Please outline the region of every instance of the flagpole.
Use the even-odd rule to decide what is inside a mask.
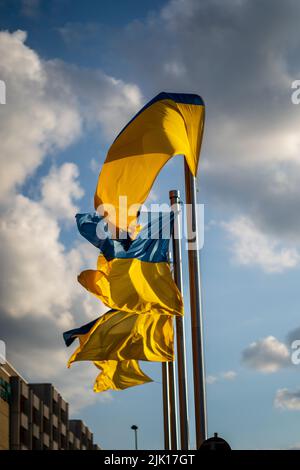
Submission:
[[[197,202],[196,189],[196,179],[191,173],[185,160],[185,176],[186,204],[190,204],[190,210],[187,211],[187,228],[189,244],[188,249],[190,296],[191,324],[193,362],[194,390],[195,424],[196,428],[196,448],[199,449],[202,442],[206,439],[207,433],[206,404],[204,359],[202,305],[201,290],[200,261],[197,247],[192,247],[191,244],[196,244],[198,233],[198,229],[196,207]]]
[[[189,450],[188,406],[188,399],[187,384],[185,348],[185,337],[184,318],[176,315],[176,332],[177,354],[177,367],[178,381],[179,403],[180,425],[180,436],[181,450]],[[180,203],[180,194],[179,190],[170,190],[169,196],[172,209],[175,215],[174,218],[174,227],[172,240],[173,244],[173,265],[175,281],[180,292],[182,292],[182,264],[181,241],[181,229],[180,216],[179,216],[181,208]]]
[[[170,450],[170,424],[169,419],[170,421],[169,398],[169,393],[168,372],[167,363],[163,361],[162,366],[162,389],[163,409],[163,413],[164,435],[164,449],[166,450]]]
[[[170,426],[170,450],[178,450],[177,433],[177,417],[176,394],[176,385],[175,374],[174,361],[169,361],[171,362],[167,362],[168,374],[169,392]]]

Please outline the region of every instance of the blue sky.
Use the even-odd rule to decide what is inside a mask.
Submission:
[[[133,449],[132,423],[139,426],[140,448],[161,449],[163,442],[160,364],[145,364],[145,369],[154,379],[154,383],[121,392],[97,395],[91,391],[96,371],[83,362],[65,370],[67,354],[62,343],[61,332],[75,325],[83,324],[105,310],[78,285],[75,277],[81,270],[94,265],[97,252],[79,237],[74,221],[75,212],[92,210],[94,189],[106,152],[114,137],[138,109],[160,91],[195,92],[202,95],[207,105],[207,119],[198,178],[199,200],[205,204],[205,243],[201,255],[202,271],[209,436],[217,431],[236,449],[288,448],[300,445],[299,421],[300,403],[299,366],[291,365],[289,333],[295,338],[299,327],[299,303],[298,290],[300,255],[299,218],[299,130],[300,108],[291,103],[291,83],[300,77],[298,54],[300,6],[295,0],[284,2],[265,0],[198,1],[194,0],[105,2],[85,1],[1,0],[0,5],[0,79],[5,80],[7,88],[7,104],[0,107],[1,169],[3,176],[0,193],[0,260],[6,275],[1,278],[0,335],[7,343],[8,357],[29,381],[52,381],[69,401],[72,415],[82,417],[94,432],[95,440],[106,449]],[[184,193],[182,160],[177,157],[163,169],[153,188],[152,199],[168,202],[168,190],[178,188]],[[191,440],[194,446],[191,355],[188,350]],[[186,313],[187,344],[190,344],[188,286],[185,280],[184,290]],[[183,268],[187,280],[186,258]]]

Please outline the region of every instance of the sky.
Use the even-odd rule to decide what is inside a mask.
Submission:
[[[90,321],[107,309],[81,288],[76,279],[81,270],[95,266],[97,251],[80,237],[75,226],[75,213],[93,211],[93,196],[98,175],[110,144],[125,124],[148,100],[161,91],[196,93],[202,96],[206,104],[206,123],[198,176],[198,200],[205,205],[205,240],[201,254],[208,428],[209,437],[216,431],[235,449],[281,449],[300,448],[300,367],[291,362],[291,342],[300,338],[299,300],[300,240],[299,230],[300,174],[300,107],[291,102],[292,82],[300,78],[299,50],[300,3],[296,0],[185,0],[153,1],[0,0],[0,79],[6,82],[6,104],[0,104],[1,179],[0,192],[0,260],[2,272],[0,280],[0,338],[6,342],[8,358],[28,381],[51,381],[69,402],[71,415],[82,418],[93,431],[96,442],[105,449],[133,449],[134,441],[130,425],[139,425],[139,447],[145,449],[162,449],[163,431],[160,364],[142,364],[155,382],[121,392],[93,393],[92,388],[96,373],[92,364],[78,363],[68,370],[65,366],[71,351],[65,349],[61,332]],[[161,172],[151,193],[151,201],[167,202],[169,189],[180,189],[184,199],[183,158],[175,157]],[[187,349],[191,446],[195,445],[193,409],[191,352]],[[187,341],[190,345],[187,262],[184,252],[183,270]]]

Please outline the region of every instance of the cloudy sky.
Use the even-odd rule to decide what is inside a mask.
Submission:
[[[139,425],[140,446],[147,449],[162,448],[163,440],[160,365],[144,365],[155,382],[131,390],[97,395],[91,391],[96,371],[83,362],[66,370],[66,361],[71,352],[65,350],[61,334],[65,329],[88,322],[106,310],[77,284],[76,277],[83,268],[94,268],[97,252],[77,234],[74,219],[76,211],[92,211],[95,183],[107,150],[114,137],[139,108],[160,91],[201,93],[207,105],[207,119],[199,173],[199,199],[205,206],[205,243],[201,254],[202,266],[209,435],[217,431],[236,449],[285,449],[300,446],[300,367],[291,363],[291,342],[300,338],[299,276],[300,272],[300,218],[298,214],[300,198],[300,107],[291,102],[292,82],[300,78],[299,48],[300,3],[296,0],[146,0],[141,1],[0,0],[0,79],[6,82],[7,104],[0,104],[1,179],[0,192],[0,257],[2,273],[0,281],[0,338],[6,340],[9,359],[29,381],[52,381],[70,403],[71,414],[83,418],[94,432],[96,441],[105,448],[125,449],[134,447],[130,424]],[[168,189],[183,188],[182,159],[176,158],[166,166],[154,186],[152,198],[158,201],[168,201]],[[187,331],[190,327],[186,262],[184,262]],[[192,409],[191,356],[189,351],[190,410]],[[191,415],[191,441],[194,445],[193,419]]]

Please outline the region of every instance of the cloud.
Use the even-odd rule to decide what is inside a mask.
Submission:
[[[250,218],[244,217],[237,217],[222,225],[232,241],[232,250],[235,261],[239,264],[246,266],[257,266],[266,272],[272,273],[279,272],[293,268],[299,265],[300,259],[299,252],[294,248],[289,248],[283,247],[279,240],[270,236],[269,237],[258,229]]]
[[[60,241],[60,226],[57,221],[62,215],[62,210],[58,210],[56,215],[52,207],[48,207],[50,199],[49,193],[39,201],[34,201],[20,194],[12,199],[12,207],[2,213],[2,218],[0,226],[0,257],[2,269],[5,273],[0,280],[0,307],[11,315],[19,317],[26,316],[47,316],[62,323],[64,318],[65,326],[68,326],[70,320],[78,309],[76,305],[79,300],[84,300],[83,291],[77,283],[76,277],[83,265],[88,265],[91,261],[95,262],[96,250],[84,242],[68,250],[64,246]],[[74,195],[74,186],[69,179],[69,185],[65,185],[62,200],[69,201],[70,205],[63,208],[72,210],[72,199]],[[69,164],[65,164],[56,170],[57,174],[63,174]],[[54,174],[51,170],[49,176],[50,182]],[[80,191],[80,186],[75,187]],[[84,303],[82,307],[84,314]]]
[[[272,373],[291,365],[290,354],[287,346],[279,341],[274,336],[269,336],[251,343],[242,353],[242,361],[245,366],[263,373]]]
[[[53,163],[48,173],[40,177],[36,171],[46,158],[58,157],[61,151],[77,141],[85,131],[98,130],[104,140],[118,132],[140,105],[140,93],[138,87],[106,75],[100,69],[88,70],[56,60],[45,60],[26,45],[26,32],[18,31],[14,33],[0,32],[0,75],[7,85],[7,104],[0,107],[0,126],[2,182],[0,188],[0,260],[2,271],[0,282],[0,324],[1,338],[6,341],[8,358],[29,381],[52,381],[70,402],[73,412],[96,401],[109,399],[110,395],[94,394],[92,390],[93,382],[98,372],[94,365],[80,364],[66,371],[67,358],[71,353],[67,352],[62,340],[62,332],[74,326],[79,326],[95,318],[107,310],[97,299],[85,291],[77,282],[77,275],[83,269],[94,268],[98,251],[87,242],[69,241],[67,246],[63,243],[62,230],[65,222],[73,219],[83,194],[78,166],[71,162]],[[35,191],[32,198],[23,194],[22,185],[30,178]],[[72,234],[67,237],[72,241]]]
[[[110,395],[95,395],[92,390],[97,371],[95,366],[84,364],[66,371],[67,358],[71,353],[67,352],[62,340],[62,332],[74,326],[79,326],[95,318],[107,309],[95,298],[81,288],[77,282],[77,275],[85,267],[90,267],[94,265],[97,253],[89,243],[79,243],[67,250],[60,240],[61,227],[57,221],[64,215],[69,218],[74,207],[73,199],[81,194],[80,184],[73,182],[78,173],[77,166],[66,163],[59,167],[55,167],[43,181],[43,189],[47,187],[47,177],[51,183],[54,176],[58,177],[56,189],[60,187],[63,192],[62,200],[69,204],[61,204],[56,213],[54,209],[55,193],[51,185],[51,191],[42,191],[42,199],[34,201],[20,194],[13,196],[12,207],[3,212],[0,227],[0,258],[3,275],[0,280],[0,324],[1,338],[5,340],[11,361],[29,381],[53,382],[66,399],[70,401],[72,414],[83,408],[99,401],[110,399]]]
[[[202,199],[212,208],[221,209],[229,225],[232,212],[242,214],[261,241],[256,266],[266,272],[282,272],[299,264],[300,247],[300,220],[297,216],[300,198],[299,128],[300,122],[300,107],[291,103],[291,85],[300,72],[297,59],[300,43],[298,28],[300,13],[300,4],[292,0],[272,2],[272,15],[269,14],[269,1],[229,0],[225,2],[206,0],[171,0],[154,14],[150,13],[145,20],[134,20],[116,34],[112,32],[103,35],[103,24],[68,23],[61,32],[65,40],[83,44],[85,49],[94,45],[104,35],[107,43],[106,56],[111,57],[110,69],[117,70],[123,65],[123,75],[129,82],[138,80],[149,99],[160,90],[199,93],[204,97],[207,107],[205,132],[200,167]],[[245,255],[244,250],[240,259],[245,266],[251,266],[254,256]],[[109,35],[113,36],[110,45],[107,39]],[[255,35],[253,38],[253,24],[255,24]],[[120,62],[115,60],[117,52]],[[122,62],[122,57],[126,57],[126,63]]]
[[[92,71],[86,68],[81,68],[57,60],[49,62],[49,75],[54,81],[59,73],[61,81],[67,83],[70,87],[79,107],[81,117],[87,130],[98,128],[105,140],[110,143],[125,125],[140,108],[142,104],[142,97],[139,87],[132,83],[127,83],[114,77],[109,76],[98,69]]]
[[[221,375],[223,379],[228,380],[234,380],[236,378],[237,374],[235,371],[231,370],[225,372],[224,371]]]
[[[2,58],[0,68],[0,74],[6,83],[7,91],[7,102],[5,106],[1,106],[0,113],[1,124],[0,128],[1,150],[0,162],[3,174],[0,195],[2,202],[5,195],[15,189],[15,185],[23,183],[27,176],[33,173],[45,157],[48,152],[63,149],[79,136],[81,127],[81,121],[80,114],[70,89],[66,84],[61,83],[59,79],[50,83],[45,64],[34,51],[25,45],[26,32],[18,31],[11,34],[7,32],[0,32],[0,54]]]
[[[99,401],[110,399],[110,395],[95,395],[92,390],[94,380],[97,374],[96,368],[86,364],[66,370],[67,357],[72,353],[66,350],[62,338],[62,332],[72,327],[84,324],[107,310],[99,301],[81,288],[77,282],[77,274],[83,269],[94,265],[97,251],[87,243],[77,243],[68,250],[60,241],[61,227],[58,222],[63,215],[70,218],[74,203],[73,198],[82,195],[79,183],[75,181],[78,174],[77,165],[66,163],[49,171],[49,175],[42,180],[43,189],[50,182],[51,191],[42,191],[41,199],[34,201],[20,194],[13,197],[12,207],[3,212],[0,227],[0,259],[4,275],[0,278],[0,326],[1,336],[7,345],[9,359],[28,381],[53,382],[66,399],[70,401],[72,413],[76,413],[79,409]],[[62,204],[57,212],[54,209],[55,193],[51,184],[53,176],[57,176],[57,184],[53,186],[63,192],[62,199],[69,203]]]
[[[217,377],[212,375],[208,375],[206,378],[206,383],[208,384],[212,384],[216,382],[218,380]]]
[[[1,312],[0,326],[1,330],[1,336],[6,342],[8,359],[17,369],[20,374],[29,382],[52,382],[70,404],[70,414],[74,416],[80,409],[97,403],[111,401],[110,393],[98,394],[93,393],[93,385],[96,377],[99,372],[94,365],[87,362],[76,364],[67,370],[67,361],[72,352],[70,348],[65,348],[62,337],[63,328],[56,325],[51,318],[41,316],[21,318],[15,318]]]
[[[0,132],[1,148],[0,163],[3,175],[0,191],[0,202],[25,181],[28,176],[32,175],[45,158],[62,150],[79,139],[84,129],[98,129],[106,139],[111,139],[139,107],[141,98],[139,90],[136,86],[108,76],[98,69],[94,70],[83,69],[58,60],[44,60],[33,50],[26,45],[26,33],[22,31],[11,33],[1,31],[0,36],[0,54],[1,58],[0,71],[1,79],[5,81],[7,90],[7,104],[0,107]]]
[[[290,391],[286,388],[282,388],[284,389],[279,389],[276,393],[274,401],[274,407],[280,409],[285,410],[296,411],[300,410],[300,390],[292,391]]]
[[[228,381],[234,380],[237,376],[237,372],[233,371],[234,370],[230,370],[228,371],[222,372],[216,375],[208,375],[206,378],[206,383],[209,384],[213,384],[223,379],[224,380],[230,380]]]
[[[149,98],[160,90],[183,91],[199,93],[203,96],[207,106],[207,115],[200,167],[202,197],[209,206],[222,210],[225,216],[234,212],[245,215],[257,233],[269,239],[282,240],[279,249],[263,250],[262,260],[256,265],[268,272],[281,272],[297,264],[300,247],[300,224],[297,216],[300,197],[299,179],[300,175],[299,153],[300,149],[299,127],[300,123],[300,107],[291,104],[291,85],[300,72],[297,56],[300,46],[298,27],[300,15],[300,4],[292,0],[283,3],[279,0],[272,1],[272,15],[269,14],[269,0],[254,1],[238,0],[219,1],[171,0],[155,16],[151,14],[143,21],[135,20],[129,24],[113,43],[114,48],[126,57],[127,65],[125,72],[128,80],[139,77]],[[252,263],[246,258],[249,267]]]
[[[80,210],[73,204],[73,200],[77,200],[81,198],[84,193],[78,182],[79,171],[77,166],[73,163],[64,163],[60,168],[53,167],[47,175],[42,179],[41,186],[41,191],[42,197],[41,204],[52,212],[57,219],[69,219],[74,220],[74,215]]]

